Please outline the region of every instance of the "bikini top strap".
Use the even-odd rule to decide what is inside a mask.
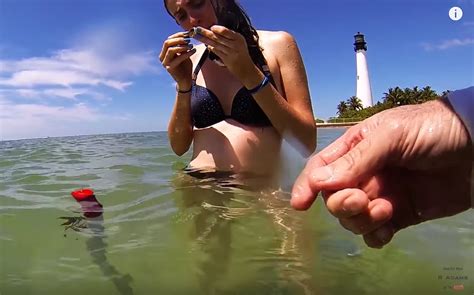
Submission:
[[[262,70],[263,71],[265,75],[270,75],[271,73],[268,65],[266,63],[261,66]]]
[[[200,59],[193,72],[192,80],[195,82],[198,74],[209,55],[209,50],[205,49]],[[265,58],[262,66],[261,64],[261,68],[265,75],[270,77],[270,81],[276,88],[276,84],[274,80],[268,65],[265,60]]]
[[[207,58],[209,54],[209,51],[206,49],[202,55],[198,63],[195,68],[194,72],[193,73],[192,80],[195,82],[197,78],[197,76]]]

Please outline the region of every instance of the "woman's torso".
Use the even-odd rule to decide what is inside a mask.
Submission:
[[[247,172],[260,175],[272,175],[278,168],[281,137],[273,126],[255,126],[243,124],[232,118],[227,118],[207,127],[194,129],[193,156],[189,166],[193,168],[207,168],[225,171],[233,171],[237,173]],[[231,113],[233,99],[236,93],[242,88],[242,84],[224,67],[222,67],[207,59],[202,66],[196,78],[196,84],[205,87],[214,93],[226,115]],[[268,40],[273,33],[269,32],[259,31],[260,44],[277,89],[283,96],[280,76],[280,72],[276,58],[270,47]],[[193,68],[196,66],[205,49],[204,45],[199,45],[193,60]]]

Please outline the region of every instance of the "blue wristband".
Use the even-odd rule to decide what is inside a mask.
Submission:
[[[263,88],[270,82],[270,78],[269,75],[265,75],[264,79],[262,80],[260,84],[253,88],[248,90],[250,94],[254,94],[258,92]]]

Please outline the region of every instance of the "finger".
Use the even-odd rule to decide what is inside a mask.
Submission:
[[[235,47],[232,42],[227,41],[223,41],[222,38],[215,39],[211,39],[204,37],[197,37],[199,38],[195,38],[206,45],[214,47],[219,48],[222,50],[226,50],[227,51]]]
[[[384,225],[371,232],[366,234],[363,236],[364,240],[367,245],[368,246],[372,248],[381,248],[385,245],[389,243],[392,239],[394,235],[395,231],[390,223],[391,222],[389,222]]]
[[[217,25],[215,25],[210,28],[210,29],[212,32],[227,39],[231,41],[236,39],[238,33],[227,28],[223,26]]]
[[[369,176],[375,175],[380,168],[384,166],[388,158],[393,156],[392,151],[391,143],[394,139],[387,139],[382,129],[374,136],[369,136],[363,139],[354,146],[349,147],[349,151],[329,164],[325,166],[314,169],[309,174],[310,180],[309,182],[313,190],[338,190],[351,187],[357,187],[359,183],[369,178]]]
[[[216,35],[213,31],[205,29],[205,28],[198,27],[198,33],[193,37],[197,40],[207,45],[213,46],[216,47],[225,47],[228,49],[235,47],[233,44],[232,40],[230,40],[226,38],[219,35]]]
[[[185,60],[187,59],[195,53],[196,53],[197,50],[194,48],[185,53],[180,55],[173,60],[167,67],[167,69],[172,69],[179,65],[180,64]]]
[[[177,56],[180,56],[177,54],[182,54],[186,52],[192,48],[191,46],[174,46],[176,47],[169,48],[162,63],[165,67],[169,66]]]
[[[291,199],[290,203],[293,208],[297,210],[305,210],[309,208],[317,197],[319,190],[313,190],[313,189],[309,182],[310,181],[309,174],[313,169],[323,166],[326,164],[318,154],[309,160],[305,167],[296,180],[292,188]]]
[[[368,211],[369,199],[366,193],[359,189],[343,189],[345,190],[338,191],[329,195],[327,195],[326,206],[329,212],[333,215],[338,218],[347,218],[358,215],[362,213],[366,213]],[[323,191],[323,197],[325,194]]]
[[[187,31],[183,31],[185,32],[178,32],[171,35],[166,39],[170,39],[182,37],[185,38],[185,37],[189,37],[189,32]]]
[[[228,52],[224,51],[220,48],[215,47],[211,46],[208,46],[208,49],[213,52],[221,58],[221,59],[226,57],[228,54]]]
[[[164,59],[167,52],[169,48],[177,46],[182,46],[190,44],[190,38],[189,38],[179,37],[181,38],[176,38],[168,39],[164,42],[162,48],[159,58],[162,63]]]
[[[178,54],[183,53],[191,49],[193,47],[191,46],[176,46],[169,48],[167,51],[163,61],[162,62],[163,65],[165,66],[172,62],[172,61]]]
[[[181,37],[189,37],[189,33],[188,31],[185,31],[181,32],[177,32],[171,35],[169,35],[167,39],[169,39]]]
[[[324,161],[325,165],[329,164],[341,157],[348,152],[351,148],[359,143],[363,138],[363,131],[362,133],[363,126],[363,122],[350,128],[341,136],[321,151],[317,155]]]
[[[319,188],[311,183],[311,179],[312,171],[318,168],[323,167],[341,157],[348,152],[351,146],[357,144],[360,140],[359,131],[361,124],[352,127],[334,142],[309,159],[304,169],[297,178],[293,186],[291,202],[292,207],[298,210],[304,210],[308,209],[314,201],[320,190]]]
[[[370,202],[367,210],[357,215],[351,217],[345,218],[339,218],[340,224],[346,229],[356,234],[366,234],[371,232],[375,230],[380,227],[388,221],[389,221],[392,216],[393,212],[393,208],[391,205],[391,203],[384,199],[377,199]]]
[[[383,186],[384,184],[383,179],[383,175],[379,173],[379,174],[375,175],[364,180],[359,183],[358,188],[364,191],[370,200],[373,200],[380,197],[381,193],[383,193]]]

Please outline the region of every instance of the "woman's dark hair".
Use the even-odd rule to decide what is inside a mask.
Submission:
[[[259,37],[255,28],[253,27],[249,17],[240,5],[234,0],[210,0],[213,5],[218,20],[218,24],[226,27],[241,34],[245,39],[248,47],[250,58],[251,56],[253,62],[263,71],[262,67],[267,64],[264,57],[261,48],[259,45]],[[168,0],[164,0],[164,5],[168,13],[173,17],[173,16],[168,9],[167,4]]]

